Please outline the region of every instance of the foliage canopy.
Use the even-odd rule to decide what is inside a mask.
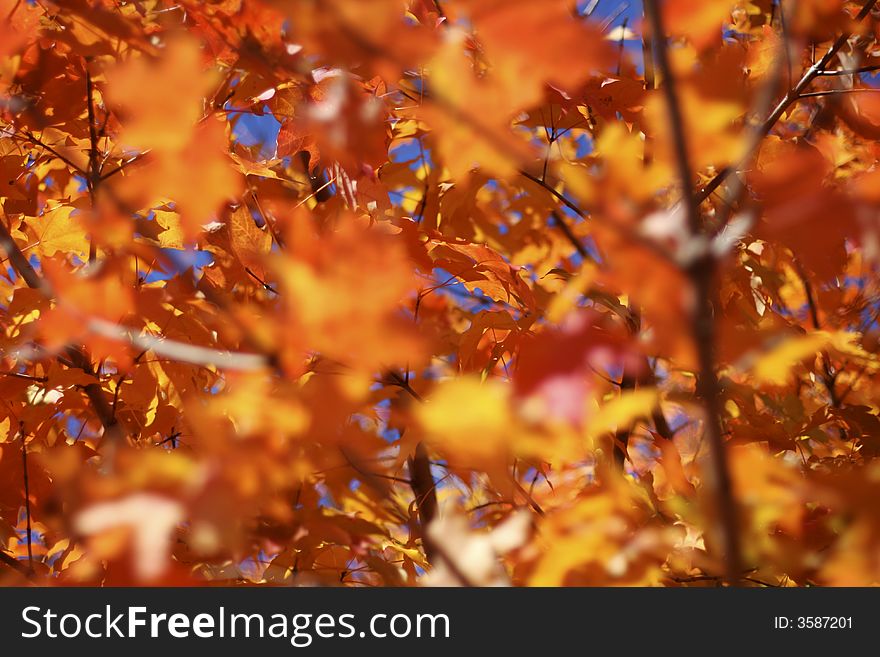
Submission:
[[[872,76],[880,68],[877,0],[649,0],[621,18],[607,3],[559,0],[0,0],[0,321],[0,582],[49,584],[594,585],[847,585],[880,583],[880,391],[878,257],[880,97]]]

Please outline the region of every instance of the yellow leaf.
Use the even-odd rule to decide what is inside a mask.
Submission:
[[[279,159],[276,159],[257,162],[246,159],[235,153],[230,153],[229,156],[235,164],[235,166],[244,176],[254,176],[272,179],[280,179],[277,173],[269,167],[271,167],[283,161]]]
[[[257,275],[264,279],[263,258],[271,251],[272,239],[268,231],[258,228],[246,205],[242,204],[231,214],[227,223],[232,250],[243,266],[251,269]]]
[[[610,197],[614,195],[640,202],[650,197],[653,190],[664,186],[669,183],[671,170],[661,163],[653,162],[648,165],[644,164],[644,143],[638,135],[619,123],[611,123],[602,132],[595,145],[595,152],[602,157],[604,164],[601,191]]]
[[[602,68],[614,60],[612,52],[596,24],[575,18],[572,14],[570,2],[563,0],[484,0],[477,3],[471,3],[472,19],[484,50],[492,65],[492,72],[502,87],[504,93],[499,99],[510,103],[505,108],[515,109],[531,105],[542,98],[545,82],[567,89],[574,89],[588,78],[591,72]],[[578,66],[569,65],[577,60]]]
[[[734,3],[729,0],[675,0],[663,4],[663,11],[666,23],[674,34],[686,36],[699,50],[721,39],[721,28],[724,21],[729,19],[731,8]]]
[[[67,553],[56,567],[56,571],[62,571],[81,558],[85,555],[85,551],[82,546],[75,544],[71,551]]]
[[[497,456],[508,435],[508,419],[510,412],[508,404],[508,387],[494,379],[481,383],[476,377],[462,377],[445,382],[438,387],[429,401],[417,408],[417,417],[430,442],[449,451],[467,462],[468,458],[484,459]]]
[[[475,166],[500,177],[507,177],[516,173],[518,161],[527,162],[532,156],[532,151],[528,144],[511,133],[507,116],[504,100],[498,100],[505,92],[495,82],[478,76],[464,50],[466,34],[456,28],[449,28],[446,40],[430,63],[432,87],[446,106],[454,107],[456,112],[426,104],[418,109],[417,116],[426,122],[438,136],[437,149],[452,178],[462,180]]]
[[[581,271],[569,280],[565,286],[551,299],[546,315],[548,320],[552,322],[559,322],[570,312],[575,309],[589,288],[594,282],[597,276],[597,268],[590,263],[585,263]]]
[[[156,222],[164,229],[158,236],[159,245],[163,248],[184,249],[184,237],[179,214],[177,212],[162,210],[154,211]]]
[[[289,436],[301,434],[308,428],[310,421],[310,412],[296,399],[288,400],[275,396],[267,380],[259,375],[244,375],[234,380],[230,379],[229,387],[225,394],[215,396],[208,405],[209,411],[216,416],[227,416],[235,426],[238,435],[244,437],[254,435],[264,431],[270,431],[280,435]]]
[[[759,358],[754,367],[754,375],[757,383],[761,384],[784,385],[788,380],[791,370],[799,363],[828,347],[834,341],[834,335],[824,331],[816,331],[806,335],[786,340]]]
[[[876,355],[867,351],[861,346],[862,334],[857,332],[847,331],[837,331],[831,334],[831,341],[829,347],[840,354],[845,356],[850,360],[859,362],[865,367],[867,371],[876,371],[878,364]]]
[[[628,426],[640,418],[649,416],[659,400],[657,389],[650,388],[624,393],[619,397],[601,406],[589,423],[587,431],[588,439],[592,441],[602,435],[615,431],[619,428]]]
[[[49,210],[39,217],[27,219],[27,224],[33,233],[37,243],[36,250],[40,256],[53,256],[59,251],[84,257],[88,251],[88,243],[84,229],[76,218],[71,216],[75,209],[71,206],[58,206]]]

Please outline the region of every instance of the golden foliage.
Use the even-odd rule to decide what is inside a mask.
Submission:
[[[880,517],[875,508],[880,461],[878,236],[880,107],[872,73],[879,50],[874,2],[786,2],[785,25],[768,0],[669,0],[624,8],[624,15],[577,16],[569,0],[374,0],[123,3],[101,0],[40,3],[0,0],[0,465],[0,583],[80,584],[463,585],[856,585],[880,583]]]

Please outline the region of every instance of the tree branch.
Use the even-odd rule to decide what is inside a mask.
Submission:
[[[29,579],[33,579],[36,574],[32,571],[20,561],[9,555],[0,549],[0,562]]]
[[[54,293],[47,281],[38,274],[15,242],[4,222],[0,220],[0,248],[5,252],[12,267],[22,278],[28,286],[39,291],[48,298],[54,298]],[[90,383],[83,388],[104,429],[103,443],[109,440],[116,442],[125,439],[125,433],[115,418],[110,403],[99,383]],[[70,363],[90,375],[95,375],[90,359],[84,351],[74,346],[69,346],[66,351]]]
[[[829,401],[831,407],[838,410],[842,408],[842,403],[836,389],[837,375],[832,369],[830,358],[827,350],[823,350],[820,354],[822,370],[818,377],[828,393]],[[814,292],[805,272],[799,263],[795,261],[795,269],[804,289],[811,321],[814,329],[818,331],[822,329],[820,321]],[[850,440],[843,426],[838,426],[838,434],[841,440],[845,441]]]
[[[554,210],[551,214],[555,225],[557,226],[582,259],[589,261],[594,261],[593,257],[586,249],[581,242],[574,234],[570,227],[558,212]]]
[[[28,467],[28,457],[26,435],[23,429],[23,423],[19,422],[19,434],[21,441],[21,449],[23,476],[25,509],[26,515],[26,531],[28,562],[28,569],[33,572],[32,530],[29,478]]]
[[[833,58],[846,43],[850,37],[852,33],[848,31],[840,35],[821,59],[808,69],[795,86],[788,91],[784,97],[769,114],[760,127],[759,133],[762,138],[770,133],[773,128],[790,106],[800,98],[804,97],[803,91],[818,75],[825,75],[829,65]],[[707,199],[734,172],[736,168],[726,167],[700,189],[694,197],[698,205]],[[869,0],[855,16],[854,21],[859,22],[869,14],[879,0]]]
[[[84,177],[88,176],[87,172],[67,158],[59,153],[58,151],[33,135],[30,131],[25,130],[21,132],[21,136],[16,135],[15,137],[20,140],[21,140],[23,136],[23,140],[40,147],[47,151],[56,158],[62,161],[77,173]]]
[[[865,93],[875,93],[880,92],[880,88],[866,87],[857,87],[856,88],[830,89],[804,93],[799,96],[800,99],[838,95]]]
[[[524,177],[542,187],[581,218],[584,219],[588,216],[579,206],[570,200],[551,186],[545,181],[531,174],[524,170],[518,172]]]
[[[719,522],[719,530],[726,580],[731,586],[738,583],[741,570],[741,561],[737,513],[725,448],[721,423],[722,404],[720,388],[715,371],[715,344],[716,338],[715,313],[720,306],[717,296],[717,270],[715,258],[707,251],[686,269],[695,295],[695,307],[692,312],[692,338],[696,348],[698,360],[698,371],[696,391],[705,408],[706,435],[708,439],[710,464],[710,476]],[[644,6],[649,19],[655,46],[656,63],[664,81],[664,94],[668,109],[677,167],[691,240],[703,237],[698,207],[693,191],[692,175],[682,115],[668,56],[666,38],[658,0],[645,0]]]
[[[848,70],[823,70],[818,72],[816,76],[836,76],[855,75],[880,71],[880,65],[871,65]]]
[[[438,502],[436,492],[436,484],[430,469],[430,460],[423,443],[419,442],[416,446],[413,456],[409,458],[408,463],[410,474],[410,484],[415,500],[418,512],[424,548],[429,561],[433,561],[438,555],[437,548],[428,537],[426,529],[429,523],[437,516],[438,508]],[[413,389],[407,381],[396,372],[392,370],[387,374],[392,383],[405,391],[420,404],[425,400]]]
[[[152,351],[158,355],[167,357],[171,359],[196,365],[215,366],[222,369],[246,371],[258,370],[271,366],[270,359],[264,354],[236,352],[227,352],[185,343],[149,334],[145,334],[135,330],[103,319],[92,317],[87,320],[88,329],[94,333],[108,338],[126,342],[141,349]]]
[[[427,540],[426,529],[431,521],[437,517],[438,503],[436,492],[436,483],[430,470],[430,461],[424,444],[420,441],[416,446],[413,456],[408,461],[410,473],[410,484],[415,500],[418,512],[425,552],[428,559],[432,561],[437,556],[433,541]]]
[[[140,161],[145,158],[150,154],[149,150],[137,154],[122,162],[120,164],[109,171],[100,175],[99,180],[102,182],[121,172],[130,166]]]
[[[96,130],[94,102],[94,88],[87,58],[85,62],[85,74],[87,86],[87,112],[90,144],[88,156],[88,173],[87,184],[92,212],[96,207],[96,200],[97,192],[101,179],[98,160],[98,139]],[[90,235],[89,254],[89,263],[94,263],[97,258],[97,248],[93,231]]]

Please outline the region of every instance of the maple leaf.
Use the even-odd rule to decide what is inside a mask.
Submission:
[[[570,4],[562,0],[488,0],[475,5],[470,13],[480,40],[492,65],[492,72],[510,98],[510,108],[514,109],[530,105],[540,99],[545,82],[567,89],[572,89],[584,81],[591,72],[605,68],[612,60],[611,52],[596,25],[576,19],[572,14]],[[569,65],[573,58],[579,62],[577,66]]]
[[[81,224],[76,215],[77,209],[72,206],[59,205],[46,211],[39,217],[32,218],[26,221],[25,225],[34,236],[37,252],[44,256],[53,256],[59,252],[73,254],[83,258],[89,251],[88,241]]]
[[[419,418],[425,431],[452,453],[477,461],[496,458],[509,439],[511,426],[509,421],[508,402],[510,391],[508,387],[495,382],[490,382],[484,385],[476,380],[469,378],[454,381],[440,387],[432,397],[432,402],[419,408]],[[478,441],[473,441],[474,431],[479,431],[482,438]]]
[[[439,104],[427,103],[413,108],[413,113],[432,127],[441,135],[438,141],[438,149],[454,179],[460,180],[476,167],[481,167],[494,174],[504,177],[513,174],[519,161],[531,160],[532,151],[523,141],[510,133],[510,119],[517,108],[510,105],[504,96],[505,92],[492,77],[479,77],[464,50],[466,35],[460,31],[453,31],[429,63],[432,88],[441,99]]]
[[[253,218],[248,211],[246,206],[242,205],[237,208],[230,215],[226,225],[229,232],[229,239],[232,251],[236,255],[243,266],[254,269],[261,278],[265,277],[264,262],[265,257],[271,249],[273,239],[266,229],[258,228]]]
[[[519,303],[523,308],[534,304],[533,296],[528,284],[519,276],[518,268],[510,264],[490,248],[483,245],[438,240],[430,253],[435,265],[449,271],[462,280],[467,287],[472,290],[479,288],[487,296],[500,301]]]
[[[721,28],[724,21],[729,19],[731,9],[734,3],[728,0],[671,0],[663,4],[665,23],[677,34],[685,36],[699,49],[704,49],[721,38]]]
[[[209,119],[195,128],[182,151],[164,154],[160,153],[147,165],[125,178],[120,186],[121,193],[134,200],[137,206],[154,204],[161,199],[156,197],[156,190],[162,190],[162,197],[173,200],[181,218],[181,227],[185,238],[191,240],[215,217],[222,204],[234,198],[243,187],[242,177],[234,171],[227,150],[226,126],[220,121]]]
[[[202,68],[200,51],[196,42],[189,40],[173,40],[157,63],[147,63],[143,58],[135,59],[109,73],[107,89],[108,102],[117,105],[126,115],[120,140],[128,146],[149,152],[154,161],[125,179],[124,193],[136,199],[135,206],[141,206],[151,201],[156,190],[161,190],[179,205],[186,237],[193,238],[202,224],[210,220],[222,202],[234,196],[241,188],[240,179],[233,173],[227,156],[228,144],[224,123],[210,119],[202,121],[205,98],[216,84],[215,76]]]
[[[274,262],[288,310],[289,321],[298,329],[287,332],[286,340],[291,344],[313,349],[344,362],[366,366],[386,366],[417,357],[419,351],[418,338],[397,312],[401,303],[414,286],[411,269],[401,244],[391,236],[353,225],[344,225],[329,238],[319,241],[306,222],[300,226],[294,225],[290,242],[296,245],[290,255]]]
[[[216,84],[215,76],[203,69],[201,52],[197,42],[187,39],[171,40],[160,58],[155,63],[143,57],[136,57],[108,72],[106,93],[107,101],[125,114],[121,141],[132,149],[177,153],[190,142],[193,128],[204,112],[204,99]]]
[[[320,151],[313,136],[303,132],[301,127],[296,124],[293,120],[289,119],[281,124],[277,140],[276,157],[287,157],[302,151],[309,153],[309,168],[313,171],[320,156]]]

